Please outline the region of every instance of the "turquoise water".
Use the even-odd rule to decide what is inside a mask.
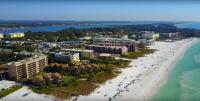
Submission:
[[[177,63],[171,72],[170,72],[168,80],[166,84],[162,86],[155,96],[153,97],[153,101],[200,101],[200,41],[197,43],[196,43],[189,48],[184,55],[182,59],[178,62]]]

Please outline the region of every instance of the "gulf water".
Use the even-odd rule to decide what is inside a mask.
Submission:
[[[167,81],[160,89],[155,95],[153,98],[153,101],[200,101],[200,41],[198,41],[198,42],[192,45],[185,53],[183,57],[179,60],[171,71],[170,73]]]

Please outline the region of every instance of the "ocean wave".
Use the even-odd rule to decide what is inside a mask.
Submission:
[[[199,54],[195,56],[194,57],[196,62],[199,63],[200,63],[200,54]]]

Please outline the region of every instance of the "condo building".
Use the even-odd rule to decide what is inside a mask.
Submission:
[[[44,69],[48,64],[47,60],[47,56],[42,54],[40,55],[36,55],[30,58],[23,60],[22,60],[15,62],[8,63],[6,66],[7,66],[9,75],[9,78],[13,80],[20,80],[24,78],[27,78],[25,79],[33,77],[34,75],[44,70]]]
[[[133,41],[135,40],[131,40],[124,36],[121,38],[111,38],[103,37],[97,38],[93,38],[93,42],[124,42],[129,41]]]
[[[61,51],[66,52],[70,52],[79,53],[79,56],[81,60],[87,59],[91,59],[94,58],[94,51],[92,50],[78,49],[61,49]]]
[[[127,47],[129,53],[130,52],[137,51],[138,47],[137,43],[135,42],[137,41],[125,41],[121,42],[104,42],[94,43],[93,45],[107,46],[114,46]]]
[[[180,39],[180,33],[178,32],[174,33],[161,33],[161,35],[163,38],[174,39]]]
[[[155,31],[141,31],[142,35],[142,39],[147,39],[147,40],[151,39],[155,40],[159,38],[160,36],[160,34],[158,33],[153,32]]]
[[[138,45],[137,47],[137,42],[135,40],[129,39],[128,40],[128,36],[124,35],[126,36],[124,36],[120,38],[109,38],[101,37],[95,38],[97,37],[93,38],[93,44],[91,45],[96,45],[111,46],[116,46],[127,47],[129,52],[137,51]]]
[[[0,33],[0,39],[4,38],[4,34],[2,33]]]
[[[58,42],[58,45],[62,47],[68,48],[72,48],[77,47],[78,48],[84,46],[86,41],[82,40],[77,40],[79,41],[68,41]]]
[[[79,57],[79,53],[69,52],[58,52],[60,53],[55,53],[54,55],[56,60],[63,62],[79,62],[80,61]]]
[[[140,44],[141,43],[144,45],[149,46],[155,44],[155,40],[151,39],[146,40],[148,39],[140,39],[138,40]]]
[[[99,53],[103,53],[118,54],[126,54],[128,51],[127,47],[123,46],[109,46],[95,45],[86,45],[86,49],[95,50],[93,51]]]
[[[11,33],[5,34],[5,38],[12,38],[10,39],[17,38],[22,38],[26,35],[25,34],[21,32],[17,32],[15,33]]]

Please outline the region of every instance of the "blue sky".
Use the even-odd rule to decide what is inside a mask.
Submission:
[[[74,1],[65,0],[45,0],[41,1],[37,0],[38,1],[28,0],[2,0],[0,3],[0,20],[67,20],[90,21],[200,21],[200,2],[192,1],[187,1],[183,2],[177,1],[170,1],[166,2],[156,1],[139,1],[141,2],[127,0],[125,1],[116,1],[112,0],[108,1],[105,0],[99,1],[86,0],[82,1],[78,0]]]

